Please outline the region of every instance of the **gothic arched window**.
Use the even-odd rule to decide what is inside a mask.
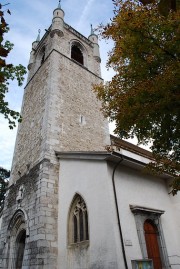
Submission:
[[[77,243],[89,240],[88,223],[88,217],[87,208],[85,203],[83,199],[80,195],[76,195],[74,198],[70,209],[68,226],[69,238],[69,243]]]
[[[83,65],[84,65],[84,61],[83,54],[80,48],[76,45],[72,45],[71,50],[71,58]]]

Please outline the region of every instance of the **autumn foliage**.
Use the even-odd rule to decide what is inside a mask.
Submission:
[[[9,108],[8,102],[5,100],[5,96],[8,91],[9,83],[10,81],[15,79],[18,81],[18,85],[21,86],[24,79],[23,76],[26,72],[25,68],[21,65],[15,66],[12,64],[8,64],[6,63],[6,59],[8,56],[13,47],[13,44],[8,41],[4,41],[4,36],[9,30],[8,25],[5,20],[4,16],[4,12],[5,13],[11,14],[9,10],[10,9],[4,10],[6,6],[7,5],[1,5],[0,3],[0,113],[3,114],[6,119],[8,119],[9,125],[11,129],[16,126],[16,120],[20,121],[21,119],[20,114],[17,112]]]
[[[165,17],[159,10],[158,2],[154,1],[152,3],[145,5],[138,1],[122,0],[114,0],[114,17],[109,24],[105,26],[101,26],[101,34],[103,38],[114,40],[114,47],[109,54],[109,59],[106,67],[114,68],[115,74],[111,81],[104,84],[98,85],[95,88],[98,98],[102,101],[103,111],[105,116],[116,122],[116,126],[115,133],[121,137],[127,139],[136,136],[139,143],[146,144],[150,142],[152,143],[151,149],[156,160],[156,165],[152,165],[151,169],[167,172],[173,175],[175,180],[174,183],[173,195],[180,189],[180,180],[178,176],[180,168],[179,160],[180,154],[179,146],[180,142],[179,129],[180,131],[180,95],[179,91],[180,79],[180,13],[178,8],[176,11],[169,10]]]

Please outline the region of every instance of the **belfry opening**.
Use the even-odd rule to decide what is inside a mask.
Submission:
[[[84,65],[83,53],[82,52],[76,45],[73,45],[71,49],[71,58],[73,59],[79,63],[83,65]]]

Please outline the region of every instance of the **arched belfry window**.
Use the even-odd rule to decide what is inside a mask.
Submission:
[[[77,45],[73,44],[71,48],[71,58],[81,64],[84,65],[84,59],[82,51]]]
[[[88,221],[88,216],[86,204],[81,196],[77,194],[74,198],[70,209],[68,225],[69,238],[69,242],[70,244],[74,243],[78,243],[89,240]]]

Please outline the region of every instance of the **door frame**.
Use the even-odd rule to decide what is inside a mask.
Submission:
[[[169,269],[170,265],[166,246],[165,241],[161,219],[161,215],[165,213],[165,211],[134,205],[130,205],[131,210],[134,215],[136,224],[137,232],[143,259],[148,259],[148,255],[146,245],[145,235],[144,228],[144,222],[148,219],[152,221],[155,225],[157,227],[158,233],[157,237],[160,253],[162,264],[162,268],[165,269]]]

